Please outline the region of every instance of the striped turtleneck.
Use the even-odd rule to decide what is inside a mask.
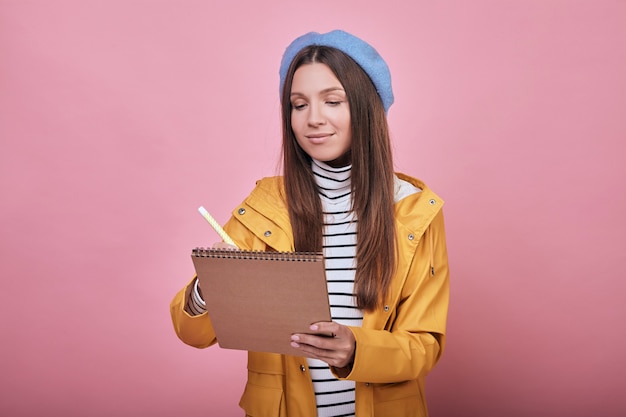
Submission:
[[[323,237],[323,248],[330,308],[332,320],[343,325],[361,326],[364,313],[355,306],[354,283],[356,263],[357,219],[351,209],[351,184],[350,179],[351,167],[334,168],[322,162],[313,160],[312,167],[322,204],[324,224]],[[326,362],[308,358],[308,362],[316,398],[318,416],[355,416],[355,381],[339,380],[333,376]]]

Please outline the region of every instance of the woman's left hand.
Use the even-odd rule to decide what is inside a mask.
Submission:
[[[336,368],[346,368],[350,366],[354,359],[356,343],[353,333],[348,327],[334,322],[319,322],[311,325],[310,330],[317,334],[293,334],[291,337],[291,346],[300,350],[304,356],[321,360]]]

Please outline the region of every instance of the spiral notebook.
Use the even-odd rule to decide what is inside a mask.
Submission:
[[[209,315],[215,331],[218,343],[221,348],[298,355],[299,351],[290,346],[290,336],[294,333],[311,333],[309,326],[314,322],[331,320],[323,257],[321,253],[299,252],[270,252],[209,248],[197,248],[192,251],[192,258]]]

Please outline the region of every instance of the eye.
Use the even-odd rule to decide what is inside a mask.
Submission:
[[[341,104],[343,102],[341,101],[327,101],[327,104],[331,106],[337,106]]]
[[[292,108],[295,110],[302,110],[306,107],[306,103],[304,103],[296,104],[292,103]]]

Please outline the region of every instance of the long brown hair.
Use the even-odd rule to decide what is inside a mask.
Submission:
[[[283,169],[285,189],[296,249],[300,251],[322,251],[323,239],[323,216],[321,203],[311,166],[311,157],[303,151],[297,143],[291,124],[292,109],[290,95],[294,73],[300,66],[313,63],[321,63],[328,66],[343,86],[347,96],[350,110],[352,139],[351,146],[351,165],[352,208],[357,218],[357,239],[355,293],[358,307],[370,311],[381,305],[388,293],[396,262],[396,238],[394,218],[394,178],[393,163],[386,116],[382,102],[371,80],[356,62],[340,50],[325,46],[308,46],[299,52],[293,60],[286,75],[281,97],[283,134]]]

